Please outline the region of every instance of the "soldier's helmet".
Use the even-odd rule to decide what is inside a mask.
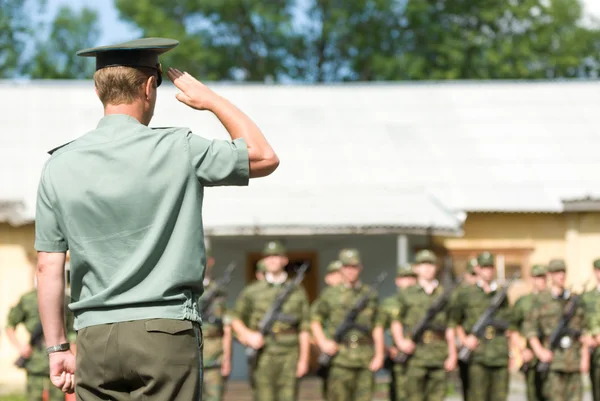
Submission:
[[[278,241],[269,241],[265,246],[263,250],[263,254],[266,256],[278,255],[285,255],[286,250],[282,243]]]
[[[547,270],[546,266],[539,264],[535,264],[531,269],[531,276],[534,277],[541,277],[546,275],[548,270]]]
[[[404,265],[400,265],[397,269],[397,277],[415,277],[417,276],[412,267],[410,264],[402,264]]]
[[[415,262],[418,264],[423,263],[427,263],[436,264],[437,260],[435,253],[430,250],[421,250],[416,254],[415,258]]]
[[[327,265],[326,273],[333,273],[339,271],[342,265],[342,262],[339,260],[335,260],[331,262],[330,262],[328,266]]]
[[[342,249],[339,254],[338,260],[341,262],[343,266],[357,266],[361,264],[360,255],[358,249]]]
[[[489,252],[486,251],[478,255],[477,260],[477,264],[482,267],[491,267],[495,266],[495,260],[494,255],[493,255]]]
[[[566,264],[564,260],[556,258],[551,260],[548,265],[548,272],[553,272],[566,271]]]

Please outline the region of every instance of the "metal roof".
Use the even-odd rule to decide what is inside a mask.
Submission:
[[[433,82],[411,84],[251,85],[210,84],[214,89],[240,107],[258,123],[280,157],[281,165],[272,176],[252,181],[249,188],[211,188],[207,190],[204,213],[207,230],[225,233],[236,227],[244,232],[260,229],[317,229],[325,227],[349,230],[359,227],[425,227],[430,225],[447,230],[456,230],[461,226],[455,212],[468,211],[513,212],[562,212],[562,199],[599,195],[600,189],[600,81],[570,81],[566,82]],[[0,82],[0,106],[3,111],[0,121],[0,166],[2,170],[2,198],[23,200],[27,206],[23,218],[32,219],[37,182],[47,150],[77,137],[94,128],[103,113],[90,82],[5,82]],[[162,85],[152,126],[189,126],[196,134],[212,138],[228,138],[213,114],[191,110],[175,100],[175,87]]]

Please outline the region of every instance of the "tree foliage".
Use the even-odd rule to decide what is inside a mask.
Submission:
[[[17,75],[22,62],[21,55],[31,34],[30,27],[30,21],[28,17],[26,6],[26,2],[22,0],[0,0],[0,78],[8,78]]]

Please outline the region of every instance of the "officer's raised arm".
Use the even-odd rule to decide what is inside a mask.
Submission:
[[[169,77],[181,92],[176,96],[179,101],[197,110],[207,110],[211,112],[218,118],[234,141],[241,138],[245,141],[248,149],[249,167],[249,178],[263,177],[272,173],[279,166],[279,159],[257,125],[245,114],[230,102],[217,94],[205,85],[187,73],[170,67],[167,73]]]

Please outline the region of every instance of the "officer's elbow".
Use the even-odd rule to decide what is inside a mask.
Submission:
[[[267,176],[271,174],[279,167],[280,161],[277,155],[272,151],[271,151],[254,158],[250,157],[250,178],[256,178],[263,177]]]

